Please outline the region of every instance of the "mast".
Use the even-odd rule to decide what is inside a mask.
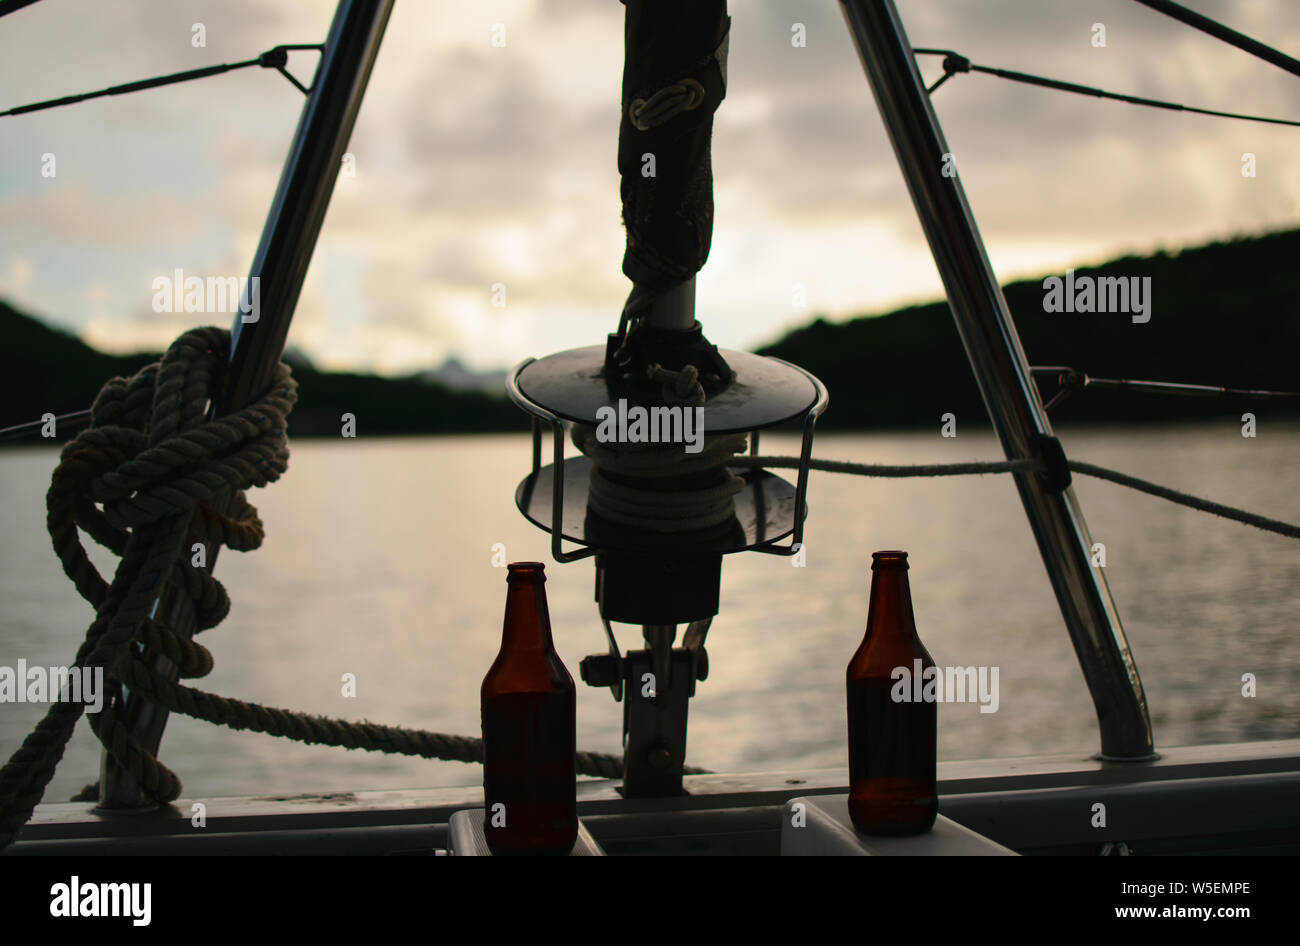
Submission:
[[[625,0],[624,62],[618,156],[627,240],[622,272],[634,283],[617,330],[601,345],[576,349],[522,362],[507,381],[508,396],[533,417],[533,470],[515,492],[521,513],[552,535],[552,555],[562,563],[595,556],[597,605],[610,649],[581,662],[581,677],[589,686],[608,687],[624,707],[623,795],[629,799],[682,795],[689,700],[710,670],[705,638],[719,607],[723,555],[749,550],[782,555],[798,555],[802,540],[813,429],[828,400],[824,386],[810,374],[777,359],[720,349],[705,338],[694,307],[695,276],[709,256],[714,214],[710,150],[713,114],[725,95],[730,22],[724,0]],[[797,486],[761,469],[732,471],[729,460],[748,446],[756,454],[758,430],[800,419],[804,425]],[[695,419],[694,450],[681,439],[646,441],[602,430],[602,412],[644,411],[648,407]],[[639,624],[646,648],[621,652],[611,623]],[[542,424],[552,428],[554,463],[542,468]],[[583,457],[565,461],[565,421]],[[584,547],[566,553],[565,539]]]

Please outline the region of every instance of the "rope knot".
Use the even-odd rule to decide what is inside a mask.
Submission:
[[[683,112],[694,110],[702,104],[706,96],[705,88],[697,79],[686,78],[656,92],[647,99],[639,98],[633,100],[628,107],[629,119],[635,128],[644,132],[665,123]]]
[[[153,619],[154,605],[166,581],[194,604],[196,631],[217,625],[230,610],[229,595],[205,567],[209,546],[246,550],[260,546],[265,530],[242,491],[274,481],[288,468],[287,417],[298,396],[287,365],[279,364],[268,390],[248,407],[220,417],[208,417],[229,358],[230,332],[209,326],[184,332],[158,361],[129,378],[112,378],[102,388],[91,409],[91,425],[63,447],[46,499],[48,531],[62,567],[97,613],[74,660],[77,667],[105,669],[107,694],[103,709],[89,720],[110,757],[160,803],[178,796],[180,780],[140,744],[119,716],[123,684],[142,697],[155,700],[176,686],[152,666],[156,655],[170,659],[182,677],[201,677],[213,668],[210,651]],[[56,703],[0,774],[0,846],[12,838],[40,799],[85,704]],[[81,531],[121,558],[110,584],[95,570],[82,543]]]
[[[679,371],[665,368],[658,364],[652,364],[647,367],[646,373],[649,380],[661,382],[661,392],[666,404],[670,406],[703,406],[707,399],[707,395],[699,379],[699,370],[694,364],[687,364]]]
[[[207,415],[228,358],[229,332],[207,327],[182,334],[161,359],[130,378],[107,381],[92,408],[92,426],[64,447],[47,496],[48,529],[66,573],[97,612],[75,659],[76,667],[104,667],[107,693],[103,709],[89,720],[109,756],[153,799],[164,804],[180,796],[181,781],[136,739],[119,714],[123,687],[172,711],[235,729],[260,732],[304,742],[472,763],[484,761],[482,739],[330,718],[232,699],[179,684],[154,668],[153,656],[167,657],[183,678],[204,676],[213,667],[210,651],[150,617],[163,581],[170,580],[194,605],[197,631],[217,625],[229,612],[229,596],[191,551],[197,543],[244,551],[259,547],[265,530],[242,490],[274,481],[288,468],[287,416],[297,398],[296,385],[283,363],[262,398],[242,410],[210,420]],[[12,842],[39,803],[85,706],[57,701],[0,772],[0,849]],[[122,558],[109,585],[90,563],[80,539],[79,529]],[[579,752],[577,773],[612,778],[623,771],[621,756]],[[74,800],[97,799],[99,787],[90,784]]]

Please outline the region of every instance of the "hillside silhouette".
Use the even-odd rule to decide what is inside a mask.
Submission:
[[[525,430],[529,424],[523,414],[504,398],[473,392],[456,392],[417,377],[391,378],[359,374],[322,372],[300,360],[290,359],[298,383],[300,399],[288,419],[290,437],[340,436],[342,413],[355,414],[357,436]],[[71,334],[51,327],[0,302],[0,332],[7,341],[0,355],[0,372],[5,390],[0,427],[36,419],[48,411],[57,415],[89,408],[104,381],[113,376],[128,376],[161,356],[157,353],[116,356],[99,352]],[[57,440],[68,439],[63,430]],[[31,437],[18,442],[32,443]]]
[[[1300,229],[1144,257],[1123,257],[1093,268],[1077,268],[1074,277],[1151,277],[1150,321],[1136,325],[1126,313],[1044,312],[1044,278],[1007,284],[1003,290],[1028,360],[1032,366],[1067,366],[1101,377],[1300,392]],[[818,428],[881,428],[936,425],[946,411],[986,426],[986,414],[946,301],[835,324],[820,319],[759,350],[805,367],[826,384],[832,401]],[[1055,422],[1144,421],[1237,416],[1248,407],[1258,418],[1300,415],[1300,399],[1260,400],[1166,396],[1089,389],[1072,394],[1051,411]],[[1055,379],[1042,379],[1044,402],[1056,391]]]
[[[1144,257],[1123,257],[1094,268],[1076,268],[1074,277],[1150,277],[1150,321],[1136,325],[1128,313],[1046,312],[1043,278],[1008,284],[1004,291],[1030,364],[1071,366],[1094,376],[1296,391],[1300,385],[1300,229]],[[759,351],[796,363],[818,376],[830,390],[831,405],[818,427],[836,429],[934,427],[943,413],[954,412],[962,424],[987,425],[987,417],[946,301],[835,323],[820,318]],[[301,398],[289,420],[290,436],[338,436],[343,412],[356,414],[359,435],[384,435],[526,430],[528,419],[502,396],[450,390],[425,378],[321,372],[303,361],[294,366]],[[134,372],[158,354],[109,355],[0,301],[0,375],[5,385],[0,427],[87,408],[105,379]],[[1235,398],[1208,399],[1087,390],[1073,394],[1051,412],[1056,423],[1149,421],[1238,416],[1247,408],[1261,419],[1300,416],[1300,400],[1248,401]],[[1044,401],[1055,391],[1055,380],[1044,379]]]

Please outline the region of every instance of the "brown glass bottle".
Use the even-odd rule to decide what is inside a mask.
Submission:
[[[856,829],[871,834],[900,835],[924,833],[932,828],[937,814],[937,702],[915,699],[922,694],[922,681],[913,679],[934,663],[917,635],[911,602],[906,551],[880,551],[873,554],[870,600],[865,636],[847,668],[847,693],[850,781],[849,812]],[[894,674],[895,668],[905,668],[908,675]]]
[[[501,648],[480,689],[484,747],[485,837],[493,854],[569,854],[577,836],[576,791],[576,694],[574,682],[554,649],[544,586],[544,564],[525,561],[508,565],[508,589]]]

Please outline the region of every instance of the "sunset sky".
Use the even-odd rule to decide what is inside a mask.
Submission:
[[[289,338],[325,368],[401,373],[435,367],[452,354],[479,369],[504,367],[526,356],[604,341],[627,295],[616,164],[624,8],[615,0],[398,0],[351,144],[357,176],[340,177]],[[177,268],[198,275],[246,275],[304,97],[272,71],[252,69],[172,87],[0,120],[0,296],[111,351],[161,348],[186,327],[229,318],[154,312],[152,280]],[[699,279],[697,311],[711,340],[729,348],[755,348],[819,314],[843,318],[939,297],[940,284],[839,9],[833,0],[733,0],[728,89],[714,128],[716,223],[711,257]],[[1136,108],[969,75],[954,78],[935,94],[936,107],[994,264],[1003,280],[1052,273],[1128,251],[1145,252],[1295,225],[1300,212],[1300,129]],[[1128,0],[898,0],[913,45],[955,48],[974,61],[1209,108],[1300,119],[1300,80]],[[0,109],[171,72],[252,57],[277,44],[323,41],[334,4],[293,0],[46,0],[0,20]],[[1290,0],[1187,0],[1188,5],[1294,54],[1300,54],[1300,4]],[[290,69],[309,81],[317,54],[294,53]],[[1242,153],[1256,154],[1257,178],[1242,177]],[[506,284],[507,306],[492,307],[491,285]],[[794,23],[806,25],[807,47],[791,46]],[[57,177],[41,176],[44,154],[56,155]],[[1092,46],[1095,22],[1106,25],[1106,48]],[[206,47],[192,46],[193,24],[204,23]],[[792,305],[794,283],[806,286],[807,306]],[[497,23],[507,28],[504,49],[490,44]]]

